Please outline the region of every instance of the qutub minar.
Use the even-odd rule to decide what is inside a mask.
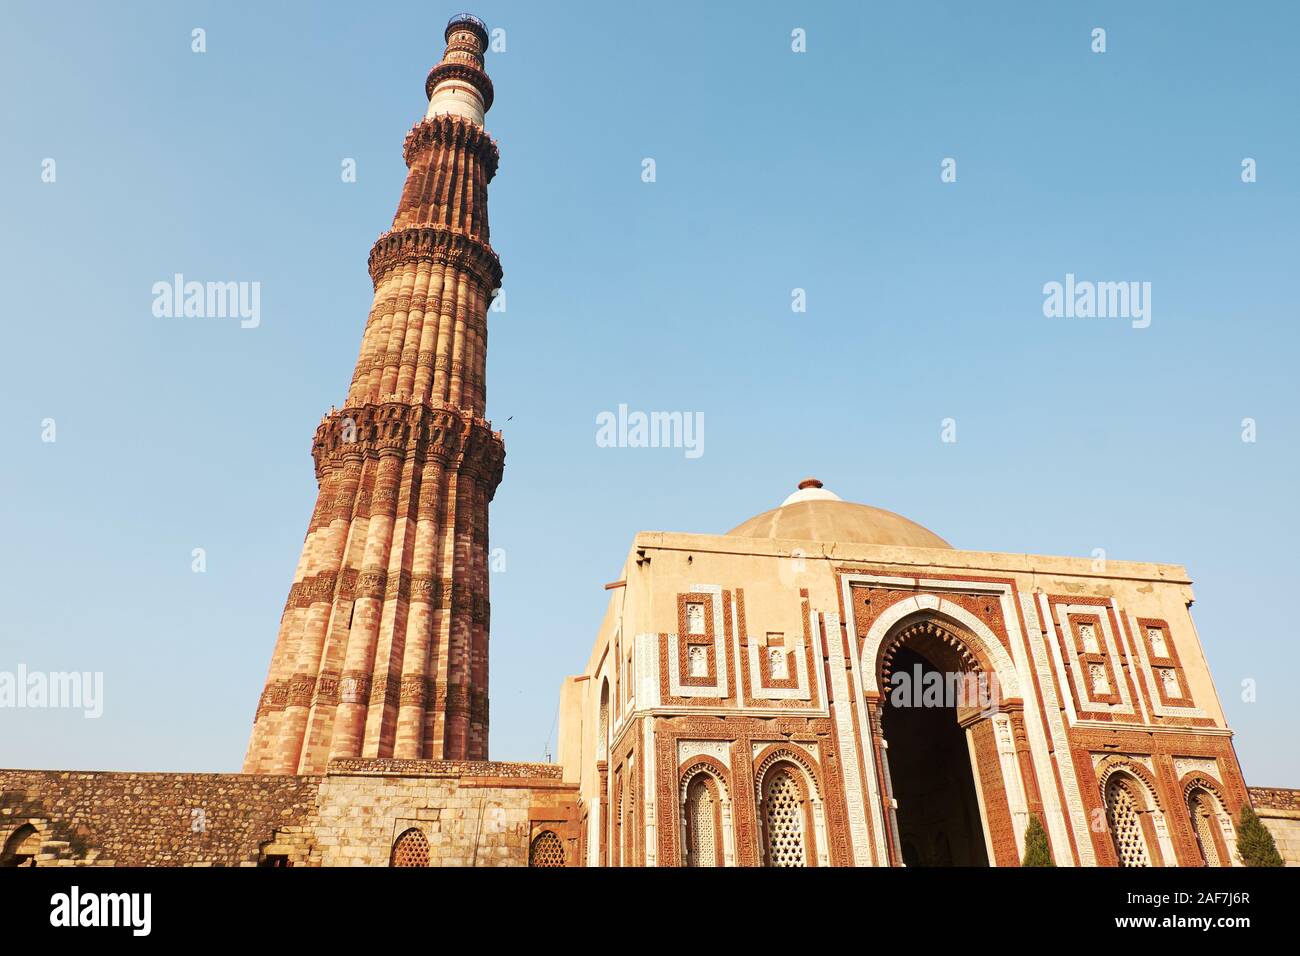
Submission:
[[[407,177],[391,228],[370,251],[369,270],[376,289],[345,407],[330,413],[316,433],[313,450],[320,490],[290,593],[244,766],[247,773],[321,773],[333,757],[486,759],[488,739],[488,505],[502,477],[504,442],[484,418],[488,307],[503,273],[489,241],[487,188],[497,169],[498,149],[483,127],[494,89],[482,66],[488,37],[481,22],[464,16],[450,23],[445,54],[427,77],[428,112],[405,140]]]
[[[479,19],[460,14],[446,26],[446,51],[427,79],[428,113],[405,138],[408,173],[392,225],[369,255],[374,297],[345,404],[321,421],[312,448],[319,488],[240,774],[0,770],[0,865],[477,866],[821,866],[1018,865],[1035,817],[1057,866],[1239,866],[1235,820],[1253,803],[1290,862],[1300,861],[1300,790],[1247,789],[1190,611],[1192,582],[1182,566],[958,550],[930,530],[891,512],[845,501],[810,478],[779,505],[723,534],[639,533],[628,552],[587,665],[561,689],[557,764],[488,761],[488,507],[503,474],[504,444],[484,416],[488,310],[503,273],[488,238],[487,193],[499,156],[483,125],[494,91],[483,65],[490,34]],[[975,698],[898,695],[908,680],[923,687],[972,686],[990,691]]]

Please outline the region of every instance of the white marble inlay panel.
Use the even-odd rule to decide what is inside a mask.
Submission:
[[[1175,718],[1204,717],[1209,716],[1203,709],[1195,706],[1180,706],[1163,704],[1160,700],[1157,691],[1152,687],[1151,711],[1156,715]],[[1136,641],[1139,660],[1144,672],[1153,675],[1152,679],[1159,679],[1159,675],[1153,674],[1155,667],[1152,663],[1144,640]],[[1136,635],[1140,633],[1135,616],[1127,612],[1126,617],[1130,627]]]
[[[1199,772],[1204,774],[1216,782],[1220,782],[1218,763],[1216,759],[1210,758],[1182,757],[1174,757],[1174,765],[1176,776],[1180,779],[1188,773]]]
[[[682,648],[685,643],[677,633],[668,634],[669,662],[669,688],[672,696],[687,698],[695,697],[722,698],[729,696],[725,630],[724,626],[721,585],[691,585],[690,590],[695,593],[705,593],[711,595],[711,609],[713,617],[714,635],[712,646],[715,658],[716,680],[708,685],[685,685],[681,683],[682,661]],[[688,660],[687,674],[691,673]]]
[[[730,744],[725,741],[703,740],[684,740],[677,741],[677,760],[679,766],[692,759],[702,756],[707,756],[717,760],[725,767],[730,768]]]

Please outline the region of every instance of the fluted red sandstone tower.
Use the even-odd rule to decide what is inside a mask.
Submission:
[[[482,126],[494,92],[482,64],[489,37],[482,22],[463,14],[447,24],[445,54],[427,78],[428,112],[405,138],[405,157],[409,171],[391,229],[377,240],[368,260],[375,291],[346,405],[325,417],[312,443],[319,493],[283,616],[244,766],[245,773],[322,773],[331,757],[486,759],[488,736],[488,506],[502,475],[504,446],[485,418],[486,312],[501,278],[500,262],[488,242],[487,187],[497,168],[498,150]]]

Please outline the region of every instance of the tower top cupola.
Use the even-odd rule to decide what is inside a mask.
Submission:
[[[427,117],[445,114],[459,115],[482,125],[485,114],[491,107],[494,95],[492,82],[484,70],[484,57],[489,41],[489,34],[483,20],[463,12],[451,18],[444,32],[446,47],[442,59],[429,73],[425,86],[429,102]]]

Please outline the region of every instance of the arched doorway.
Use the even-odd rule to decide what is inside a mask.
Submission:
[[[40,832],[32,824],[24,824],[16,829],[5,842],[0,854],[0,867],[26,867],[35,866],[35,858],[39,851],[41,840]]]
[[[1029,814],[1027,781],[1016,748],[1017,714],[1023,706],[1022,679],[1003,640],[978,614],[954,599],[924,593],[896,599],[877,614],[863,638],[859,656],[866,714],[875,747],[878,787],[886,855],[889,863],[950,859],[954,865],[975,865],[1018,866]],[[909,798],[915,812],[919,796],[936,790],[952,811],[946,814],[963,825],[940,830],[932,821],[940,814],[911,813],[907,822],[921,832],[914,838],[899,826],[899,807]],[[905,689],[920,706],[898,707],[896,675],[904,673],[911,679]],[[926,760],[932,739],[950,755],[946,760]],[[959,758],[958,731],[965,739],[965,759]],[[926,724],[941,736],[927,739]],[[969,766],[972,788],[963,786]],[[927,682],[939,689],[927,695]],[[973,808],[968,794],[977,794]]]
[[[891,652],[884,677],[881,721],[883,734],[888,743],[887,756],[903,862],[909,866],[988,866],[989,862],[967,735],[959,719],[960,690],[971,682],[964,675],[974,675],[958,651],[930,633],[931,640],[913,638]]]

